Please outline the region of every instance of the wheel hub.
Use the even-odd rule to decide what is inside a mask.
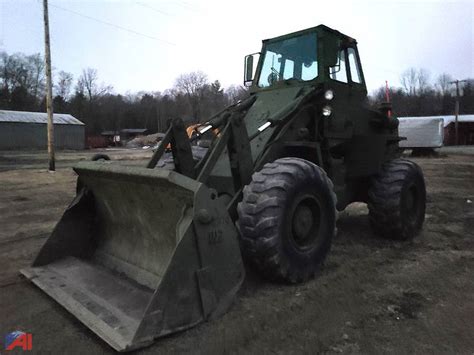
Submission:
[[[293,220],[293,228],[295,235],[296,239],[303,239],[307,235],[311,228],[313,223],[313,216],[311,211],[309,207],[304,205],[299,204],[295,211],[295,214]]]
[[[320,220],[320,209],[319,204],[313,196],[306,196],[298,200],[295,207],[292,218],[292,238],[297,247],[301,249],[307,249],[313,246],[318,235]]]

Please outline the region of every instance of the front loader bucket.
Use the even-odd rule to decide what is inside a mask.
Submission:
[[[230,305],[244,278],[244,272],[236,230],[223,202],[206,186],[185,176],[169,170],[117,166],[109,162],[82,162],[75,169],[83,186],[62,217],[30,268],[20,271],[119,352],[146,346],[157,337],[188,328],[225,311]]]

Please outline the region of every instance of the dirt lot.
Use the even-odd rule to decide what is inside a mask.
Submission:
[[[353,205],[340,215],[337,235],[325,266],[316,279],[304,285],[290,286],[265,282],[249,269],[246,281],[231,309],[225,316],[182,333],[165,338],[138,353],[357,353],[369,354],[392,353],[445,353],[474,354],[474,150],[461,154],[455,148],[440,158],[415,159],[422,167],[426,176],[428,196],[426,222],[422,234],[412,242],[394,242],[381,239],[371,233],[368,222],[366,206],[362,204]],[[58,172],[46,172],[46,153],[0,152],[0,305],[0,338],[15,329],[33,333],[33,351],[39,353],[110,353],[111,349],[78,321],[38,289],[18,275],[18,269],[29,264],[75,193],[75,176],[69,167],[78,159],[88,159],[93,152],[65,152],[58,154]],[[114,158],[138,164],[151,153],[138,150],[106,152]]]

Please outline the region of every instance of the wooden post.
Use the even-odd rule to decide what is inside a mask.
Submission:
[[[455,111],[455,145],[458,145],[459,143],[458,121],[459,111],[459,98],[460,94],[459,89],[459,83],[462,82],[466,82],[466,80],[456,80],[452,82],[449,83],[457,85],[456,86],[456,92]]]
[[[45,59],[46,75],[47,89],[46,102],[48,119],[47,122],[47,140],[49,163],[49,171],[55,171],[55,164],[54,141],[53,107],[52,100],[52,84],[51,61],[50,44],[49,25],[48,8],[48,4],[47,0],[43,0],[44,23],[45,43]]]

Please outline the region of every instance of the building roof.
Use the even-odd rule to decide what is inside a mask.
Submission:
[[[455,121],[455,116],[453,115],[445,115],[441,116],[430,116],[410,117],[399,117],[399,119],[426,119],[428,120],[433,119],[443,119],[443,123],[444,127],[448,126],[451,123]],[[458,122],[474,122],[474,115],[459,115],[458,118]]]
[[[143,128],[139,129],[121,129],[120,132],[123,133],[143,133],[147,131],[147,129],[146,128]]]
[[[47,123],[47,113],[41,112],[12,111],[6,110],[0,110],[0,122],[30,123],[38,123],[43,124]],[[63,114],[53,113],[53,120],[54,124],[81,125],[85,124],[69,114]]]
[[[117,131],[107,130],[109,131],[102,131],[101,134],[103,136],[114,136],[120,133]]]

